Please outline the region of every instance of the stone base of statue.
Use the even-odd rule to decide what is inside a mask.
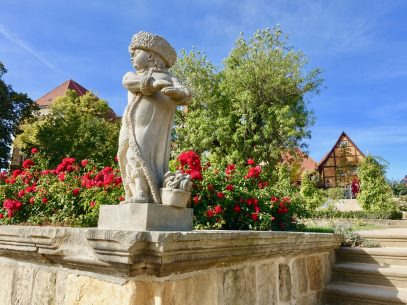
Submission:
[[[102,205],[100,208],[98,224],[98,229],[120,230],[143,231],[187,231],[192,230],[193,210],[189,208],[185,208],[149,203],[130,203],[132,202],[115,205]]]

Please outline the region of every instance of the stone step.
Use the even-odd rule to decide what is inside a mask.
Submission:
[[[399,265],[403,266],[407,266],[407,249],[399,247],[373,248],[361,248],[343,247],[337,250],[337,261],[342,263],[343,262],[355,262],[373,264],[377,264],[381,266]]]
[[[379,243],[383,247],[407,247],[407,228],[388,228],[390,229],[381,230],[361,231],[357,232],[363,237],[372,242]]]
[[[335,281],[328,284],[324,292],[324,304],[327,305],[386,305],[407,304],[407,289],[403,288],[386,287],[382,286],[359,284]]]
[[[395,265],[387,267],[380,266],[376,264],[356,263],[338,263],[333,266],[333,278],[335,281],[348,282],[371,285],[376,285],[401,288],[407,288],[407,266],[397,266]]]

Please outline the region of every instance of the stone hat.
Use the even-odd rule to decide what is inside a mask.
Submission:
[[[132,55],[136,49],[140,49],[148,51],[152,51],[156,53],[165,61],[167,68],[171,67],[175,64],[177,57],[175,49],[162,37],[151,33],[141,31],[134,35],[133,34],[132,40],[129,47],[129,51]]]

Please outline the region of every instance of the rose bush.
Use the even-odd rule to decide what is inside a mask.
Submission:
[[[47,224],[83,226],[97,226],[98,213],[100,204],[116,204],[123,200],[123,190],[121,177],[116,163],[109,167],[103,167],[89,160],[76,160],[72,158],[65,158],[53,169],[46,169],[47,160],[37,149],[33,148],[29,159],[23,161],[23,168],[9,173],[4,172],[0,174],[0,224],[7,224],[25,223],[42,225]]]
[[[36,149],[32,149],[30,158],[24,161],[23,168],[9,173],[4,172],[0,174],[0,224],[24,224],[86,226],[96,226],[100,204],[117,204],[125,198],[117,160],[110,166],[101,166],[90,160],[77,160],[73,158],[64,158],[54,169],[46,169],[47,159]],[[183,172],[190,174],[194,181],[190,205],[194,210],[194,229],[264,230],[290,230],[295,226],[295,216],[299,205],[297,197],[288,197],[286,191],[278,184],[271,183],[270,176],[263,172],[262,167],[250,158],[246,166],[241,167],[231,164],[222,169],[213,166],[208,162],[202,167],[200,158],[196,153],[190,151],[182,153],[177,159],[176,167]]]
[[[226,168],[220,169],[207,163],[202,167],[199,156],[190,150],[179,155],[178,159],[178,169],[193,176],[193,183],[191,206],[194,210],[194,229],[255,230],[285,230],[292,229],[295,225],[295,203],[290,198],[284,195],[284,190],[280,190],[270,182],[270,177],[264,173],[261,166],[251,159],[247,160],[246,166],[240,167],[234,164],[229,164]]]

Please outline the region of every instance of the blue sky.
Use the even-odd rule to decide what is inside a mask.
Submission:
[[[310,61],[310,67],[322,67],[325,86],[320,95],[310,99],[310,106],[315,112],[317,120],[312,129],[312,139],[308,141],[310,154],[317,162],[331,148],[342,131],[346,132],[363,152],[382,157],[389,162],[388,178],[400,180],[407,172],[407,1],[386,0],[297,1],[285,0],[232,1],[220,0],[163,1],[146,0],[85,1],[1,0],[0,21],[0,59],[9,71],[4,78],[17,91],[26,92],[33,100],[38,98],[69,78],[75,80],[107,101],[118,114],[122,115],[126,102],[126,92],[121,86],[122,75],[131,69],[127,48],[132,35],[141,30],[150,31],[163,36],[178,50],[195,48],[206,52],[210,60],[221,68],[223,58],[227,56],[241,31],[248,37],[257,29],[280,25],[284,32],[289,34],[291,45],[305,53]]]

